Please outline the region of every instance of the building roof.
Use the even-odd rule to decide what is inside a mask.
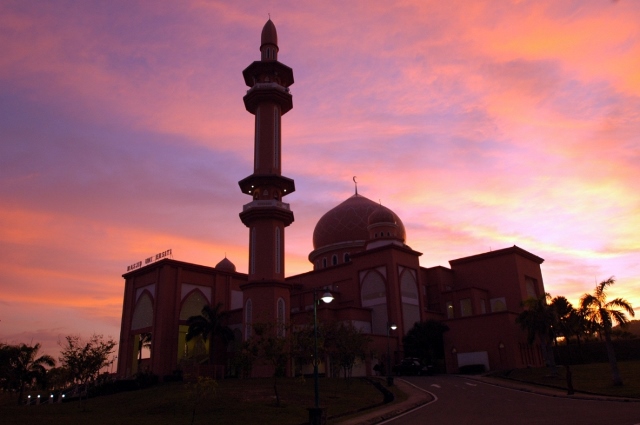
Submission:
[[[454,266],[460,264],[476,261],[479,261],[494,257],[513,254],[517,254],[530,260],[538,264],[542,264],[545,260],[515,245],[512,247],[506,248],[461,258],[449,261],[450,266]]]

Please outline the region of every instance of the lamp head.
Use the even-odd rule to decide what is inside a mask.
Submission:
[[[389,326],[389,327],[391,330],[395,330],[397,329],[397,325],[395,323],[391,323]]]
[[[332,302],[334,298],[332,294],[328,291],[324,293],[324,294],[321,298],[322,301],[326,303],[328,303]]]

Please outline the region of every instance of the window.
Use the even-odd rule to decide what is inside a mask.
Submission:
[[[131,329],[133,330],[147,327],[152,326],[153,320],[153,303],[148,291],[145,291],[140,297],[134,310]]]
[[[506,309],[506,299],[503,297],[499,298],[494,298],[490,300],[491,310],[492,312],[496,312],[505,311]]]
[[[328,259],[324,258],[322,260],[322,267],[325,268],[327,267],[327,260]]]
[[[277,322],[278,326],[277,331],[278,337],[285,337],[285,302],[283,298],[279,298],[277,302]]]
[[[334,266],[338,264],[338,260],[337,255],[333,255],[332,258],[332,265],[334,265]]]
[[[180,320],[187,320],[189,317],[201,315],[203,307],[208,304],[208,301],[204,295],[198,290],[193,290],[186,298],[182,304],[179,316]]]
[[[372,334],[386,335],[388,319],[386,291],[386,286],[385,281],[381,274],[375,271],[370,271],[362,278],[361,297],[362,307],[367,307],[371,308]]]
[[[485,299],[481,299],[480,302],[480,313],[482,314],[486,314],[486,301]]]
[[[460,299],[460,313],[462,317],[472,316],[472,305],[471,300],[470,298]]]
[[[527,297],[537,298],[538,297],[536,289],[537,285],[537,280],[529,277],[525,277],[525,281],[526,291]]]
[[[278,275],[281,271],[281,231],[279,227],[276,227],[275,232],[275,271]]]
[[[249,340],[251,338],[252,332],[252,302],[250,298],[246,303],[245,306],[245,340]]]
[[[256,258],[256,229],[252,227],[251,231],[250,254],[250,274],[255,274],[256,261],[255,256]]]
[[[400,277],[401,295],[402,305],[403,323],[404,329],[411,329],[416,322],[420,322],[419,295],[417,286],[415,270],[405,269],[402,273]]]
[[[350,254],[348,253],[344,253],[344,255],[343,259],[344,263],[348,263],[350,260]]]

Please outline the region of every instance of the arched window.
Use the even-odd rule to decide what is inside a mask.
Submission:
[[[375,271],[369,271],[362,280],[361,297],[362,307],[367,307],[372,309],[372,321],[371,319],[372,333],[375,334],[386,335],[387,331],[388,315],[387,306],[386,283],[382,275]]]
[[[153,322],[153,303],[150,295],[148,291],[144,291],[138,300],[133,313],[131,329],[134,330],[140,329],[152,326]]]
[[[249,340],[251,338],[252,334],[252,303],[251,299],[248,299],[245,304],[245,340]]]
[[[325,258],[322,259],[322,264],[323,268],[326,268],[327,266],[327,259]]]
[[[256,256],[256,229],[252,227],[251,232],[251,240],[250,245],[251,249],[250,256],[250,274],[255,274]]]
[[[183,301],[179,316],[180,320],[186,320],[192,316],[197,316],[201,315],[202,309],[208,302],[205,296],[199,290],[195,290],[190,293]]]
[[[348,263],[350,260],[350,254],[348,253],[344,253],[344,255],[343,259],[344,263]]]
[[[283,298],[279,298],[277,302],[277,327],[278,325],[277,331],[278,337],[285,337],[285,302]]]
[[[420,321],[419,298],[419,294],[414,270],[405,269],[402,273],[400,278],[403,320],[404,329],[407,331],[412,328],[415,323]]]
[[[274,168],[279,169],[280,167],[280,112],[277,107],[274,110],[274,143]]]
[[[279,227],[276,227],[275,232],[275,272],[279,274],[281,271],[281,231]]]
[[[338,259],[337,255],[334,254],[332,257],[332,265],[334,265],[334,266],[338,264]]]

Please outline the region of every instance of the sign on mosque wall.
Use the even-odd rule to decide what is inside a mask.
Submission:
[[[172,257],[172,248],[167,250],[159,253],[145,259],[132,264],[127,267],[127,272],[132,271],[147,265],[164,258],[168,257]]]

